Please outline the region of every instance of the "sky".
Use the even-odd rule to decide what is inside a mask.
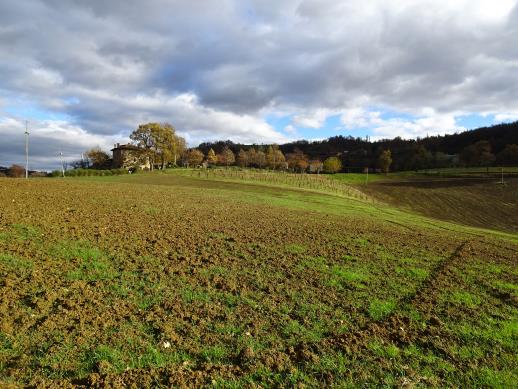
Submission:
[[[124,143],[140,122],[170,122],[192,147],[203,141],[228,139],[245,143],[282,143],[298,139],[322,139],[335,135],[369,136],[373,139],[397,137],[410,138],[449,133],[518,119],[518,0],[203,0],[189,1],[167,0],[24,0],[0,2],[0,167],[24,162],[24,132],[27,119],[30,133],[30,169],[57,169],[60,151],[68,161],[79,159],[82,151],[98,145],[108,151],[116,142]]]

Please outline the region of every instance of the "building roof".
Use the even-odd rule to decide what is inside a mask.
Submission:
[[[131,144],[119,145],[121,144],[116,144],[115,147],[110,151],[119,150],[143,150],[139,147]]]

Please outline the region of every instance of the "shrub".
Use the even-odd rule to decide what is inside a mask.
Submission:
[[[69,170],[65,172],[65,175],[69,177],[88,176],[107,176],[128,174],[127,170],[123,168],[103,170],[89,169],[78,168],[78,169]],[[51,177],[58,177],[62,175],[62,173],[60,170],[56,170],[48,174]]]
[[[328,157],[324,162],[323,166],[324,172],[329,173],[336,173],[342,170],[342,164],[339,158],[335,157]]]
[[[26,176],[25,175],[25,168],[19,165],[14,164],[9,168],[8,172],[8,176],[18,178]]]

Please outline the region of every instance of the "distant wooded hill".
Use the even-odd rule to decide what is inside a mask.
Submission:
[[[391,170],[397,171],[462,166],[490,166],[495,165],[518,166],[518,121],[516,122],[484,127],[455,134],[440,136],[433,136],[415,140],[404,140],[400,138],[388,139],[370,142],[365,139],[348,136],[334,136],[322,141],[311,141],[302,140],[280,145],[281,151],[285,154],[292,153],[298,149],[308,156],[310,160],[324,160],[331,156],[339,156],[345,168],[376,168],[379,156],[383,150],[391,150],[392,160]],[[257,149],[264,149],[269,145],[253,145],[237,144],[230,141],[219,141],[201,143],[198,147],[205,155],[211,148],[217,153],[221,153],[227,145],[236,155],[241,149],[247,150],[253,147]]]

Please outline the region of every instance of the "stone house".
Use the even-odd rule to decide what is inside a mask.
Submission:
[[[115,168],[126,168],[124,169],[138,168],[142,170],[150,170],[151,165],[150,164],[149,157],[145,155],[144,150],[137,146],[130,144],[120,145],[122,144],[117,143],[112,150],[112,167]]]

